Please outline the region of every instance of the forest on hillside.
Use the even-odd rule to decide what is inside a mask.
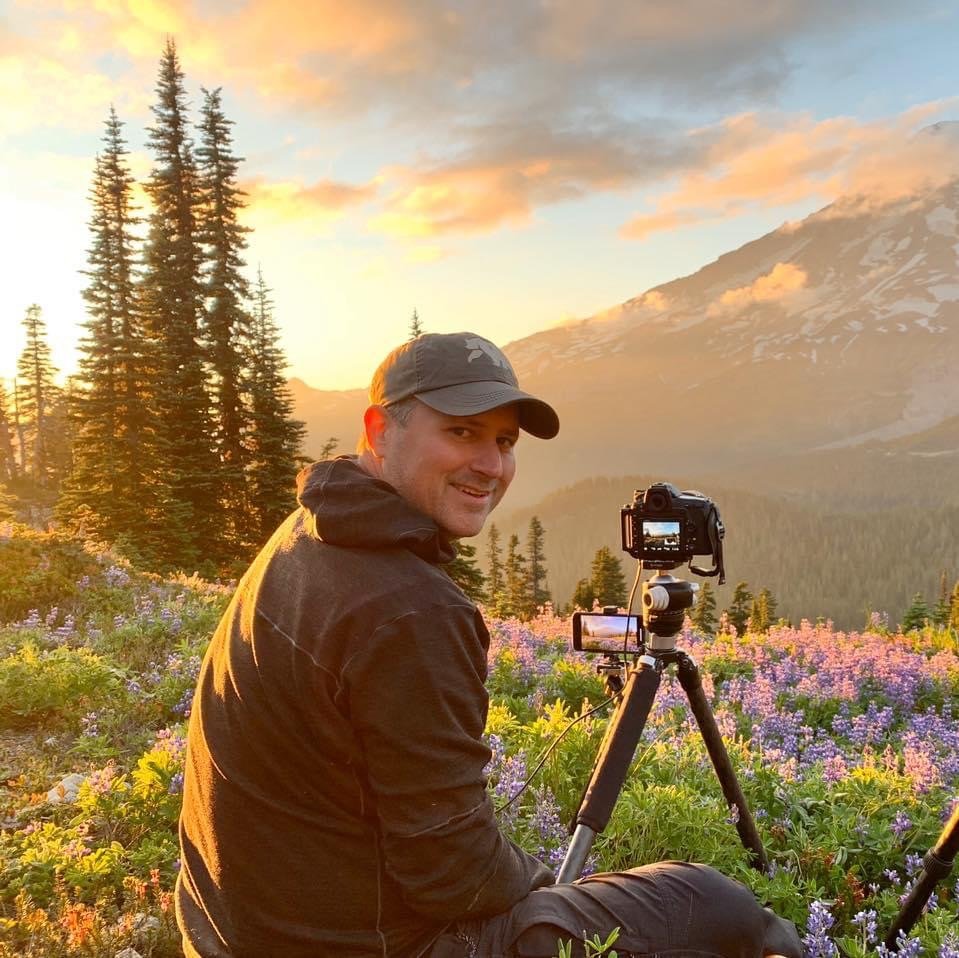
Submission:
[[[901,621],[916,592],[922,593],[931,607],[938,599],[944,572],[950,592],[959,572],[959,555],[955,535],[959,525],[959,506],[929,502],[857,514],[836,512],[834,502],[825,506],[812,496],[803,501],[787,501],[731,488],[712,487],[699,489],[718,504],[726,529],[724,544],[727,583],[716,591],[719,608],[729,605],[736,583],[746,579],[755,594],[767,587],[778,600],[778,614],[797,623],[803,618],[829,618],[842,630],[862,627],[870,611],[886,612],[892,624]],[[548,587],[557,605],[568,602],[596,550],[606,545],[621,559],[631,581],[634,561],[621,550],[620,509],[636,491],[664,478],[638,475],[618,479],[602,478],[583,481],[549,495],[532,507],[495,516],[503,538],[523,533],[534,514],[542,524]],[[690,481],[669,479],[681,489],[701,488]],[[486,564],[485,544],[477,539],[479,564]],[[676,574],[695,579],[683,566]]]

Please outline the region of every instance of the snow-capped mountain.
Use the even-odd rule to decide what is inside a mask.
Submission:
[[[514,504],[533,501],[550,490],[590,476],[635,474],[734,475],[747,481],[751,472],[771,474],[784,459],[799,464],[805,455],[834,463],[835,457],[888,443],[889,455],[907,455],[900,440],[915,434],[953,436],[956,430],[935,430],[959,411],[959,175],[944,184],[884,204],[869,196],[848,197],[729,253],[690,276],[659,286],[599,315],[541,332],[505,347],[524,387],[554,403],[561,417],[561,437],[551,443],[523,442]],[[360,390],[334,396],[296,384],[297,414],[308,421],[313,448],[333,434],[342,438],[341,449],[351,449],[363,401]],[[959,458],[952,446],[921,458],[929,469]],[[949,123],[922,133],[954,139],[959,162],[959,125]]]

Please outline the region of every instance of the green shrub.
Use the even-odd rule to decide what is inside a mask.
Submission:
[[[14,537],[0,540],[0,623],[21,619],[32,609],[44,608],[51,605],[60,605],[76,596],[80,588],[77,583],[86,575],[93,575],[98,567],[96,559],[84,550],[82,543],[67,539],[56,533],[42,533],[19,530]]]
[[[30,642],[0,661],[0,727],[19,728],[31,725],[75,722],[96,703],[116,694],[123,688],[118,673],[97,655],[84,648],[61,647],[51,650],[41,650]]]

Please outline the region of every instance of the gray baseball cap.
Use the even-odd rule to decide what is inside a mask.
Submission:
[[[370,404],[387,405],[412,396],[441,413],[456,416],[469,416],[513,403],[518,405],[520,426],[532,435],[545,439],[553,438],[559,431],[558,415],[550,405],[520,390],[516,376],[509,362],[500,349],[488,340],[474,333],[462,332],[447,334],[425,334],[394,349],[380,365],[374,374],[369,393]]]

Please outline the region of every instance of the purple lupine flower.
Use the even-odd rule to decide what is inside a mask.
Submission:
[[[121,587],[127,585],[130,580],[129,574],[123,569],[115,565],[112,565],[105,570],[104,575],[108,585],[115,587]]]
[[[891,830],[896,837],[900,838],[912,828],[913,824],[911,820],[904,811],[899,810],[890,826]]]
[[[859,911],[852,919],[852,923],[861,929],[862,935],[863,943],[866,947],[876,942],[877,936],[877,914],[874,909]]]
[[[168,788],[168,793],[172,795],[177,795],[182,793],[183,788],[184,776],[182,772],[176,772],[171,779]]]
[[[81,718],[81,735],[85,737],[97,737],[99,734],[99,726],[98,728],[99,714],[94,711],[88,713]]]
[[[835,958],[838,954],[838,948],[828,934],[834,923],[834,918],[830,913],[828,905],[820,900],[814,900],[810,906],[807,927],[807,932],[802,941],[805,947],[805,958]]]
[[[959,958],[959,937],[949,934],[943,940],[940,946],[937,958]]]

